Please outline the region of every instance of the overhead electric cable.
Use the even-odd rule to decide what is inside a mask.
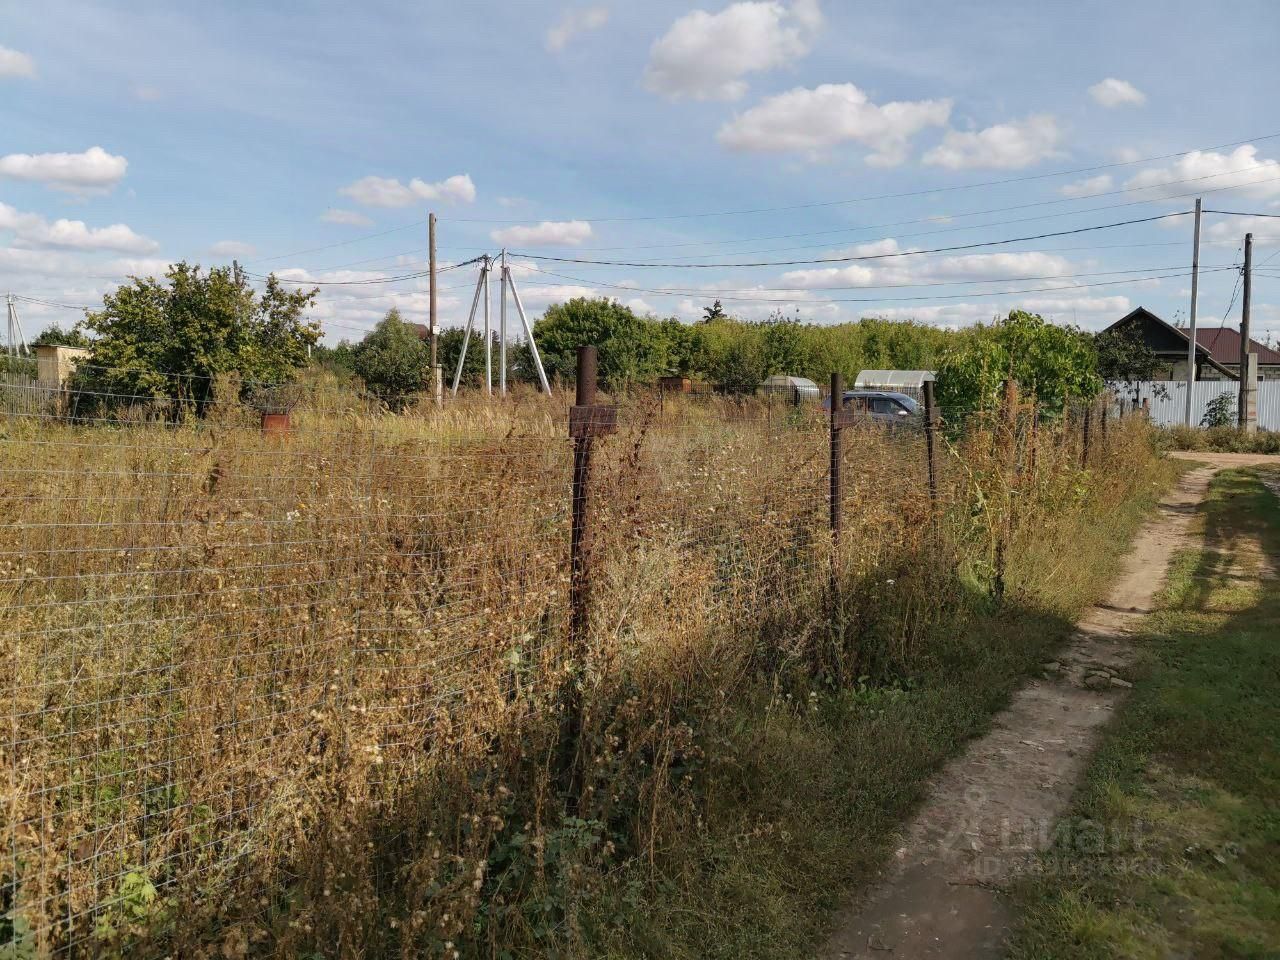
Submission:
[[[552,256],[517,251],[511,255],[538,261],[557,262],[640,268],[689,269],[727,269],[857,262],[923,255],[997,246],[1161,221],[1188,215],[1193,211],[1185,210],[1160,215],[1019,237],[969,243],[929,249],[782,261],[764,261],[729,263],[693,263],[601,260]]]

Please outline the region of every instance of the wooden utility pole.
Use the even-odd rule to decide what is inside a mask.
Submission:
[[[1256,428],[1256,378],[1252,375],[1254,369],[1250,363],[1251,323],[1251,286],[1253,234],[1247,232],[1244,243],[1242,308],[1240,338],[1238,408],[1238,426],[1242,429],[1248,430]]]
[[[1192,422],[1196,376],[1196,335],[1198,292],[1198,278],[1200,247],[1202,200],[1198,197],[1195,202],[1194,221],[1193,254],[1189,324],[1188,369],[1186,377],[1187,391],[1185,413],[1185,426],[1190,427],[1195,426]]]
[[[428,221],[429,233],[429,314],[430,356],[433,395],[437,406],[442,405],[443,385],[441,369],[438,362],[437,278],[436,253],[436,215],[430,212]]]

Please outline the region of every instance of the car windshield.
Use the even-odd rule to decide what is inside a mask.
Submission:
[[[905,395],[895,397],[895,399],[912,414],[918,413],[919,408],[918,403],[912,398]]]

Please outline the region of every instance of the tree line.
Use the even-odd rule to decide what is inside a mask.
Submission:
[[[1101,392],[1104,380],[1149,380],[1157,358],[1132,332],[1093,334],[1018,309],[990,323],[950,330],[917,322],[869,318],[838,324],[816,324],[778,312],[763,322],[730,317],[717,300],[697,323],[642,315],[609,298],[576,298],[550,306],[534,325],[534,334],[548,377],[566,384],[573,382],[578,345],[598,346],[600,382],[612,394],[651,384],[665,376],[686,376],[728,393],[749,393],[774,373],[801,376],[822,384],[836,371],[850,380],[862,369],[936,369],[942,403],[969,408],[994,403],[1004,379],[1014,378],[1050,411]],[[250,391],[291,382],[313,364],[360,381],[394,410],[430,386],[430,348],[416,324],[408,324],[394,308],[361,341],[322,346],[320,323],[308,318],[318,290],[287,290],[272,276],[259,294],[237,267],[208,269],[179,262],[162,279],[137,278],[105,296],[101,310],[90,311],[72,331],[47,331],[39,340],[87,346],[91,357],[76,370],[72,389],[108,404],[111,398],[166,400],[199,414],[211,398],[215,380],[232,374]],[[439,333],[438,356],[450,380],[463,350],[464,330],[452,327]],[[509,380],[536,383],[535,369],[527,343],[508,343]],[[472,336],[461,378],[470,387],[484,382],[483,334]]]

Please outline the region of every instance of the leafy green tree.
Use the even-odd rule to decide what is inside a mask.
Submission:
[[[346,376],[354,373],[354,345],[348,340],[344,338],[335,347],[329,347],[318,343],[312,351],[312,362],[315,366],[329,370],[341,376]]]
[[[711,322],[717,320],[725,319],[727,316],[723,308],[720,300],[716,299],[712,306],[703,308],[704,315],[703,322]]]
[[[412,395],[426,388],[430,379],[430,347],[419,335],[415,329],[404,322],[397,309],[392,308],[385,317],[353,350],[353,369],[363,380],[370,391],[394,410],[402,410],[408,403]]]
[[[1104,380],[1132,382],[1157,379],[1156,374],[1163,365],[1156,353],[1147,345],[1136,325],[1103,331],[1095,335],[1094,342],[1098,358],[1098,373]]]
[[[250,383],[281,383],[290,381],[307,362],[307,351],[322,335],[318,324],[305,320],[305,311],[314,301],[317,291],[286,291],[271,277],[263,296],[257,296],[242,272],[233,268],[212,268],[205,274],[198,265],[172,264],[163,280],[133,277],[132,283],[104,296],[103,309],[87,313],[82,327],[93,334],[90,360],[78,369],[74,385],[84,400],[85,394],[97,394],[103,403],[171,399],[174,413],[190,406],[201,415],[212,398],[215,377],[234,373]]]
[[[91,347],[91,342],[77,325],[65,330],[55,323],[43,330],[31,343],[32,347],[43,345],[52,345],[85,348]]]
[[[699,327],[684,323],[675,317],[650,322],[656,324],[656,335],[662,342],[667,365],[664,373],[685,376],[701,375],[705,369],[705,343]]]
[[[465,327],[455,327],[441,330],[438,336],[438,357],[446,390],[450,386],[455,375],[465,336]],[[485,365],[483,332],[473,331],[464,362],[461,380],[462,385],[474,387],[483,385]],[[537,375],[526,347],[521,343],[508,342],[509,380],[518,381],[537,382]],[[498,383],[500,348],[500,339],[497,332],[491,332],[492,365],[494,384]]]
[[[1042,409],[1057,414],[1070,400],[1094,397],[1104,388],[1097,371],[1097,356],[1091,335],[1076,328],[1050,324],[1037,314],[1014,310],[1004,320],[989,326],[980,325],[967,333],[959,346],[944,357],[937,374],[939,399],[944,408],[968,410],[993,407],[998,403],[1002,381],[1011,378],[1025,391],[1034,392]]]
[[[811,355],[804,331],[804,326],[798,318],[790,318],[778,312],[762,325],[760,339],[760,359],[764,377],[776,374],[805,376],[811,365]]]
[[[534,325],[534,335],[549,377],[556,376],[571,383],[576,374],[576,352],[580,345],[596,345],[599,350],[599,377],[608,390],[617,391],[635,384],[651,382],[664,373],[668,365],[667,342],[662,336],[659,322],[637,316],[622,303],[604,298],[575,298],[564,304],[552,305]]]

